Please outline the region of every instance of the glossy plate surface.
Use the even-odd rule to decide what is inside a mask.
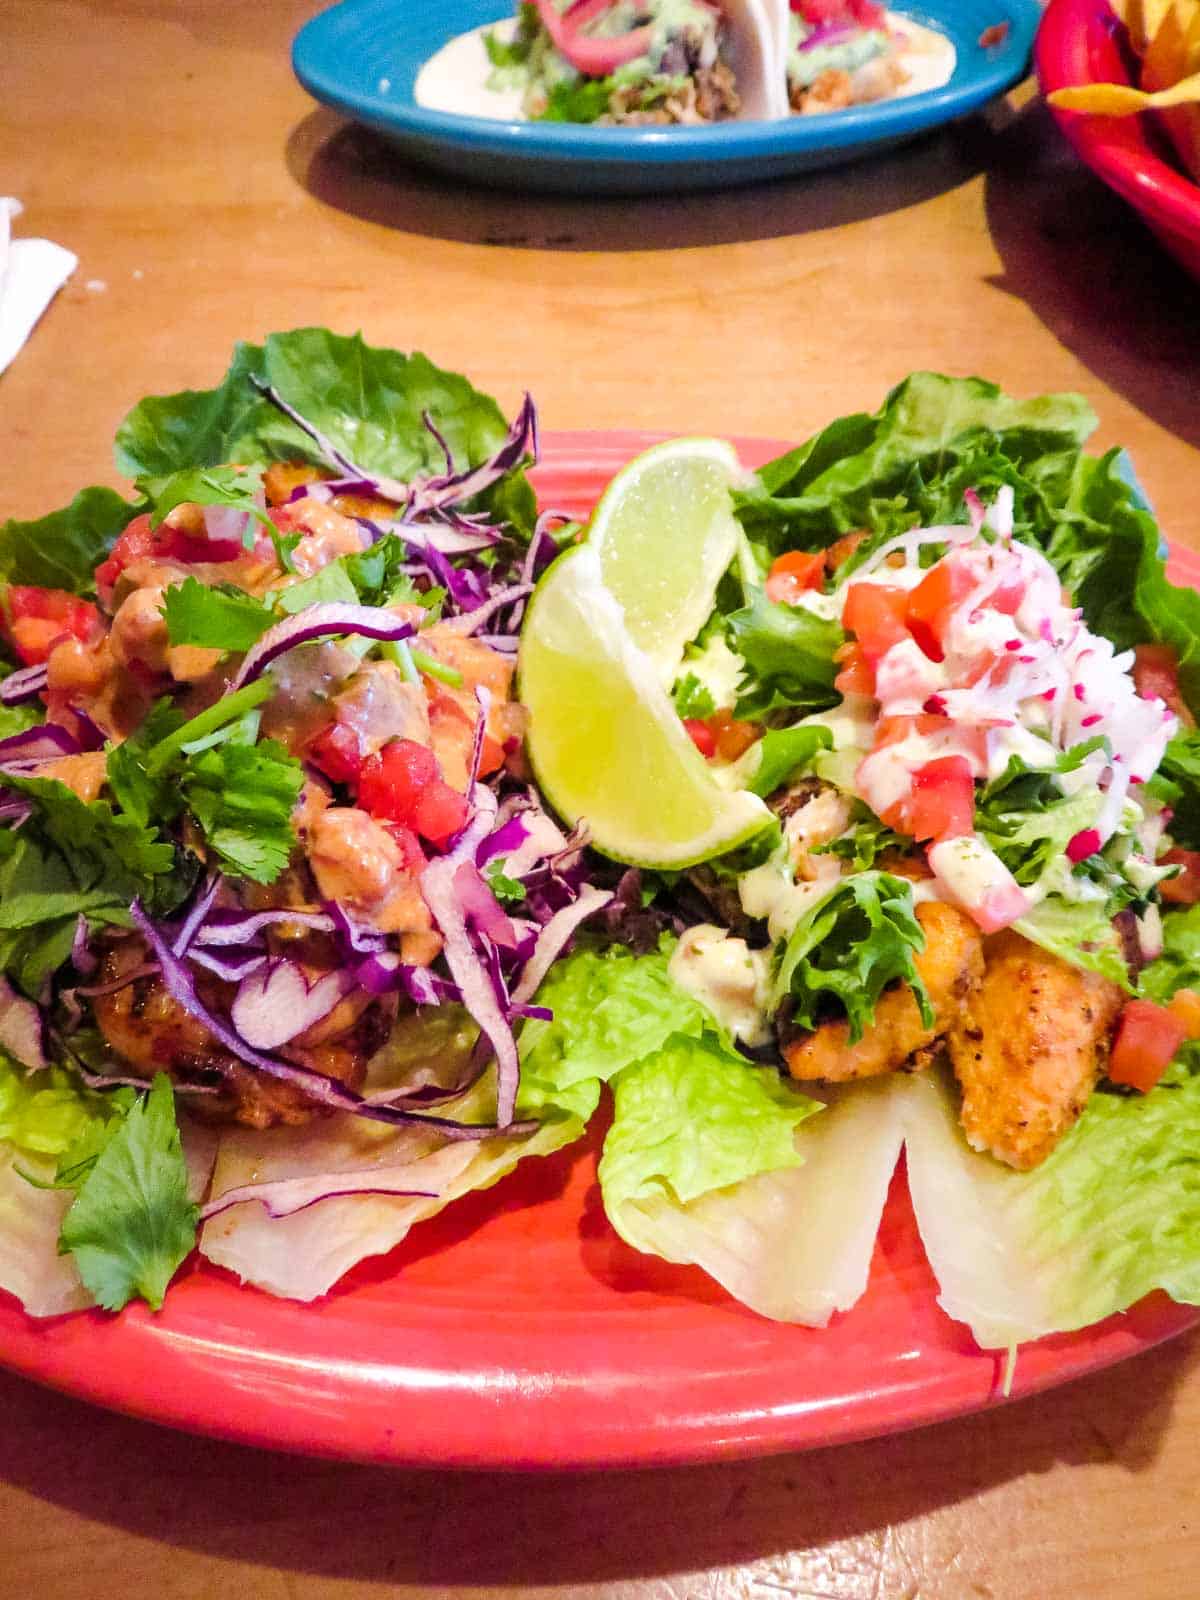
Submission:
[[[980,1351],[966,1331],[943,1315],[913,1221],[902,1171],[894,1179],[865,1297],[824,1331],[773,1324],[740,1307],[703,1274],[637,1254],[615,1237],[604,1216],[593,1176],[601,1129],[586,1143],[525,1164],[495,1189],[459,1201],[387,1256],[364,1263],[324,1300],[310,1306],[274,1299],[201,1262],[186,1269],[156,1316],[136,1306],[115,1317],[87,1312],[39,1323],[0,1292],[0,1363],[77,1396],[171,1425],[277,1448],[397,1464],[540,1468],[695,1461],[817,1446],[901,1429],[981,1408],[1000,1401],[1004,1358]],[[1026,1395],[1127,1357],[1195,1324],[1200,1314],[1158,1295],[1090,1330],[1026,1346],[1018,1359],[1012,1395]],[[541,504],[584,515],[616,468],[662,435],[577,433],[547,435],[536,479]],[[755,467],[787,447],[761,441],[738,441],[743,461]],[[1200,557],[1180,551],[1172,563],[1176,581],[1200,581]]]
[[[1151,115],[1119,118],[1055,111],[1060,127],[1081,158],[1100,178],[1136,208],[1164,245],[1189,272],[1200,278],[1200,187],[1181,171],[1166,138]],[[1043,92],[1089,83],[1131,83],[1133,79],[1125,34],[1106,0],[1051,0],[1036,41],[1036,69]]]
[[[414,85],[422,65],[452,37],[514,13],[504,0],[346,0],[308,22],[293,43],[293,66],[300,81],[315,98],[387,135],[407,156],[469,180],[576,192],[652,192],[714,187],[786,175],[862,156],[977,109],[1024,75],[1040,13],[1039,0],[918,0],[894,8],[950,37],[959,59],[952,80],[941,89],[867,107],[779,122],[736,122],[708,128],[600,128],[544,123],[509,122],[430,111],[414,103]],[[979,44],[985,30],[1008,25],[1003,39],[989,48]]]

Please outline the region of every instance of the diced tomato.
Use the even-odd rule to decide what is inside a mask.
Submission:
[[[465,824],[468,810],[466,797],[444,782],[435,754],[427,747],[411,740],[394,740],[362,763],[358,786],[358,803],[379,821],[402,824],[432,843],[442,844]]]
[[[497,771],[503,766],[505,758],[505,748],[503,744],[485,731],[482,745],[479,772],[479,776],[487,776]]]
[[[858,548],[869,536],[866,530],[859,529],[845,534],[831,544],[825,552],[826,568],[829,572],[833,572],[850,558]]]
[[[716,712],[709,720],[708,724],[715,737],[716,745],[716,754],[726,761],[735,761],[756,742],[761,735],[761,729],[753,723],[736,720],[727,708]]]
[[[711,759],[716,753],[716,735],[705,721],[693,718],[687,718],[682,720],[684,727],[695,746],[705,759]]]
[[[466,797],[439,778],[422,790],[415,803],[412,813],[412,821],[416,832],[436,845],[443,845],[466,824],[469,809]]]
[[[1200,993],[1190,988],[1182,988],[1176,992],[1169,1003],[1167,1008],[1171,1015],[1183,1030],[1185,1038],[1192,1040],[1200,1039]]]
[[[98,594],[106,605],[111,602],[116,582],[127,566],[157,552],[159,540],[150,524],[150,516],[146,514],[133,519],[118,538],[107,558],[95,570],[95,578]]]
[[[844,627],[855,635],[868,662],[873,666],[890,648],[910,637],[906,622],[908,595],[905,590],[872,583],[854,583],[848,589],[842,618]]]
[[[1182,697],[1179,681],[1179,666],[1177,654],[1171,646],[1148,643],[1136,645],[1133,672],[1134,685],[1139,696],[1148,699],[1160,698],[1189,728],[1196,723]]]
[[[821,589],[826,567],[826,552],[791,551],[782,555],[773,562],[768,574],[765,586],[767,600],[777,604],[796,604],[803,592]]]
[[[441,772],[432,750],[415,740],[393,740],[380,751],[363,761],[359,777],[358,796],[360,805],[378,819],[409,823],[418,796],[430,784],[441,779]]]
[[[1177,876],[1161,881],[1160,892],[1163,900],[1176,904],[1191,905],[1200,902],[1200,852],[1176,848],[1168,851],[1159,860],[1159,865],[1177,865],[1183,869]]]
[[[873,695],[875,690],[875,676],[874,671],[857,641],[849,641],[836,652],[835,659],[843,663],[834,681],[834,687],[843,694]]]
[[[1124,1007],[1119,1018],[1108,1067],[1108,1076],[1115,1083],[1130,1086],[1146,1093],[1157,1084],[1185,1038],[1185,1029],[1168,1008],[1146,1000],[1130,1000]]]
[[[94,605],[66,591],[11,584],[4,594],[5,630],[18,656],[27,665],[39,664],[47,660],[54,645],[65,637],[73,637],[85,643],[98,639],[103,630],[99,612]]]
[[[331,722],[308,744],[306,757],[334,782],[352,785],[357,783],[364,764],[364,759],[358,735],[344,723]]]
[[[943,559],[932,567],[908,597],[906,612],[907,625],[921,649],[932,661],[944,660],[942,635],[948,613],[969,593],[974,584],[971,575],[958,563]]]
[[[974,782],[969,764],[963,756],[947,756],[930,761],[914,774],[911,796],[908,802],[908,825],[906,831],[919,842],[936,841],[965,836],[974,829]]]

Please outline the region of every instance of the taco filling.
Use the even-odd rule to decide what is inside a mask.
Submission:
[[[763,114],[767,34],[755,0],[543,0],[521,4],[515,34],[504,42],[493,32],[485,41],[494,68],[488,86],[496,90],[521,85],[523,111],[530,119],[627,126],[710,123]]]

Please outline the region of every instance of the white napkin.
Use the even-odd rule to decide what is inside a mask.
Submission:
[[[25,343],[36,323],[54,296],[78,265],[77,256],[64,248],[45,239],[11,239],[11,222],[22,210],[20,202],[12,198],[0,197],[0,372],[4,371]]]

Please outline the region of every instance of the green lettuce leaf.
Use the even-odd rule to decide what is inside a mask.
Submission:
[[[749,1099],[749,1123],[740,1138],[743,1177],[722,1187],[707,1188],[685,1203],[656,1168],[673,1168],[674,1144],[658,1159],[650,1128],[631,1117],[623,1162],[607,1169],[606,1210],[627,1242],[644,1252],[699,1266],[744,1304],[771,1319],[819,1326],[856,1303],[866,1287],[879,1224],[904,1135],[899,1110],[884,1081],[861,1084],[800,1123],[789,1152],[786,1128],[803,1097],[743,1063],[718,1070],[716,1096],[705,1097],[699,1082],[694,1087],[708,1109],[699,1115],[702,1125],[716,1133],[723,1115],[739,1117]],[[646,1091],[652,1067],[649,1061],[617,1079],[619,1101],[626,1076],[647,1074],[632,1096],[645,1107],[655,1101]],[[738,1073],[733,1101],[718,1099],[727,1074]],[[695,1188],[704,1176],[685,1160],[684,1172]],[[635,1194],[620,1195],[621,1177],[639,1186]],[[706,1074],[709,1063],[698,1053],[692,1064]],[[609,1135],[616,1159],[623,1147]],[[726,1162],[715,1178],[737,1168]],[[781,1155],[785,1164],[771,1168],[769,1161]],[[789,1097],[776,1107],[775,1093]],[[665,1127],[678,1128],[670,1116]]]
[[[32,521],[9,520],[0,529],[0,576],[12,583],[63,589],[86,597],[95,594],[94,568],[104,560],[115,541],[141,507],[127,502],[111,488],[95,487],[82,490],[67,507]]]
[[[889,984],[899,979],[910,984],[927,1027],[933,1024],[933,1010],[913,958],[925,947],[925,935],[915,915],[911,883],[878,870],[847,876],[805,913],[786,940],[774,981],[771,1003],[776,1007],[790,995],[795,1025],[812,1031],[827,1017],[829,1000],[848,1018],[850,1043],[856,1042],[873,1019],[878,998]]]
[[[744,659],[747,676],[739,695],[735,714],[740,718],[759,718],[782,706],[809,712],[824,710],[841,700],[832,683],[839,669],[833,655],[846,640],[840,624],[822,619],[804,608],[771,603],[762,590],[754,589],[747,605],[731,613],[727,619],[732,646]]]
[[[404,480],[445,470],[441,448],[422,420],[428,411],[461,469],[482,463],[504,443],[508,426],[496,403],[458,375],[443,371],[423,356],[370,347],[357,335],[344,338],[324,329],[310,328],[269,335],[261,346],[238,344],[228,375],[216,389],[143,399],[124,419],[117,432],[117,468],[132,478],[160,478],[179,472],[236,463],[321,459],[311,439],[253,387],[252,377],[271,387],[362,468]],[[529,500],[509,487],[509,510],[520,510],[528,527]]]
[[[1104,898],[1069,900],[1052,893],[1037,903],[1033,909],[1013,924],[1015,931],[1072,965],[1096,972],[1128,990],[1131,982],[1122,944],[1113,926],[1110,908]]]
[[[1140,978],[1140,991],[1151,999],[1165,1004],[1179,987],[1200,988],[1200,904],[1183,909],[1166,911],[1163,915],[1163,950],[1159,957],[1144,968]]]
[[[893,1092],[905,1101],[908,1184],[921,1233],[948,1314],[967,1324],[978,1343],[991,1349],[1088,1326],[1162,1288],[1178,1301],[1200,1302],[1200,1060],[1194,1045],[1148,1096],[1094,1092],[1082,1117],[1042,1166],[1022,1174],[968,1148],[958,1124],[955,1092],[935,1074],[896,1075]]]
[[[665,1192],[684,1205],[710,1191],[725,1188],[757,1174],[801,1165],[794,1135],[798,1125],[821,1106],[788,1085],[773,1068],[760,1068],[731,1052],[715,1038],[671,1034],[661,1048],[621,1071],[614,1080],[614,1117],[598,1172],[606,1211],[620,1232],[625,1203]]]
[[[92,1164],[62,1224],[59,1247],[72,1255],[84,1284],[103,1308],[116,1311],[136,1297],[157,1309],[175,1272],[194,1245],[198,1212],[188,1197],[188,1182],[169,1078],[159,1073],[147,1095],[138,1097],[123,1119],[110,1124],[110,1135]]]
[[[748,768],[746,786],[754,793],[764,798],[781,787],[796,774],[809,768],[818,752],[832,749],[833,741],[830,729],[820,725],[811,724],[778,730],[769,729],[746,755],[753,760],[752,768]]]
[[[978,378],[955,379],[928,372],[913,374],[889,394],[878,413],[840,418],[805,444],[763,467],[753,488],[735,496],[735,505],[751,540],[774,554],[789,548],[819,549],[850,530],[865,529],[882,537],[915,525],[932,526],[965,519],[962,492],[973,486],[987,502],[1004,483],[1016,490],[1018,526],[1053,530],[1052,504],[1061,504],[1069,494],[1081,447],[1096,425],[1095,415],[1080,396],[1057,394],[1019,403]]]
[[[62,1157],[98,1129],[104,1129],[119,1111],[114,1096],[96,1094],[84,1088],[78,1076],[57,1065],[31,1074],[0,1051],[0,1138],[21,1153],[56,1158]]]
[[[670,945],[641,957],[618,945],[599,952],[584,945],[554,965],[537,993],[537,1003],[553,1009],[553,1021],[530,1020],[523,1025],[519,1043],[522,1061],[522,1094],[532,1094],[536,1083],[553,1096],[581,1083],[606,1081],[626,1067],[659,1050],[670,1035],[697,1037],[716,1026],[709,1012],[668,977]]]

